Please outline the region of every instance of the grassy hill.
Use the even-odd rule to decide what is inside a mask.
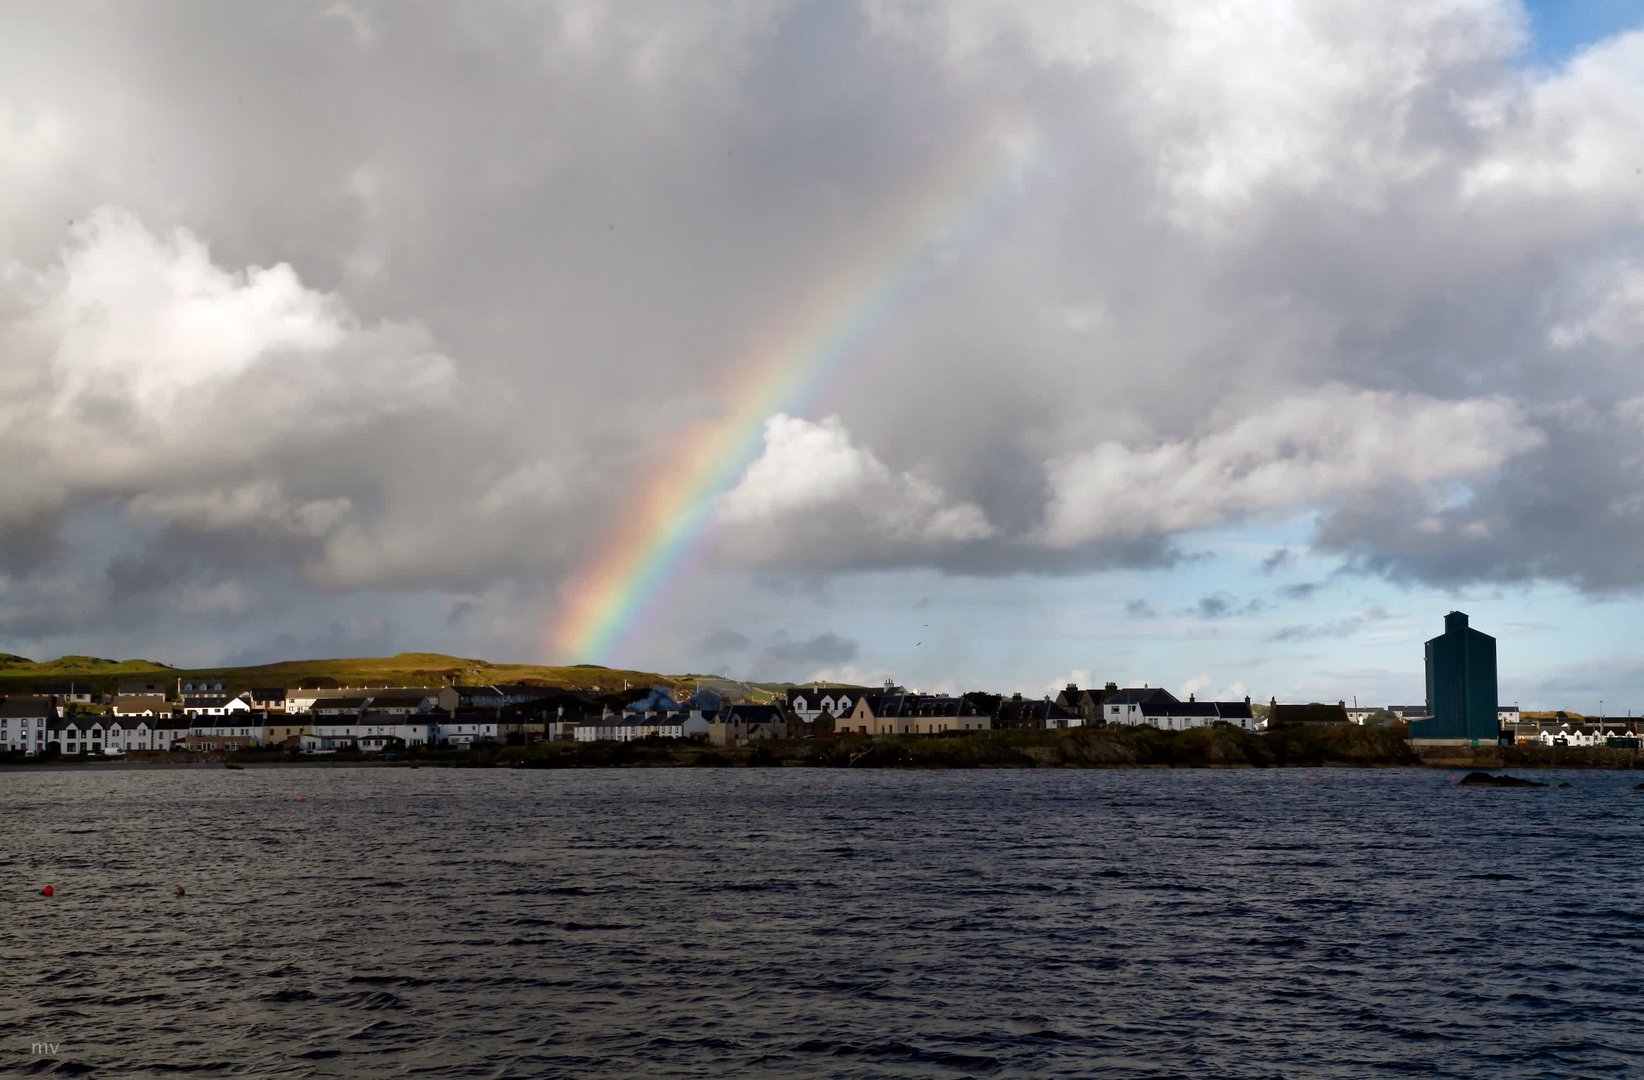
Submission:
[[[39,662],[11,654],[0,654],[0,679],[25,679],[33,681],[65,681],[70,679],[154,675],[165,677],[175,674],[175,670],[163,664],[143,659],[115,660],[95,657],[74,655],[61,657],[55,660]]]
[[[259,687],[383,686],[387,685],[440,686],[452,679],[460,684],[529,683],[608,692],[630,686],[660,685],[689,691],[691,679],[648,672],[605,668],[593,665],[557,666],[499,663],[434,653],[402,653],[388,657],[297,660],[242,667],[179,668],[141,659],[120,661],[73,655],[42,663],[15,656],[0,657],[0,693],[26,693],[34,683],[75,681],[107,693],[121,682],[152,681],[174,685],[177,679],[204,678],[222,681],[235,691]]]

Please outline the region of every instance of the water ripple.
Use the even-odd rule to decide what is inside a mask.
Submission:
[[[0,996],[1,1066],[50,1076],[449,1077],[562,1076],[1072,1077],[1389,1075],[1526,1077],[1629,1074],[1644,1057],[1644,891],[1634,871],[1644,850],[1630,775],[1592,774],[1506,802],[1420,769],[1332,773],[1326,786],[1289,771],[916,773],[786,770],[500,771],[332,769],[20,771],[0,777],[0,818],[26,830],[0,860],[12,903],[0,954],[10,993]]]

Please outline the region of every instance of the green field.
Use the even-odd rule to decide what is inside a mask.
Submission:
[[[599,692],[621,691],[626,686],[664,686],[689,692],[695,681],[692,677],[606,668],[594,665],[552,666],[492,662],[433,653],[402,653],[388,657],[297,660],[243,667],[176,668],[146,659],[113,660],[86,656],[69,656],[42,662],[0,653],[0,693],[26,693],[36,683],[73,681],[99,692],[112,692],[121,682],[150,681],[162,683],[174,690],[177,680],[202,679],[221,680],[233,692],[261,687],[391,686],[439,686],[453,681],[464,686],[502,683],[532,683]]]

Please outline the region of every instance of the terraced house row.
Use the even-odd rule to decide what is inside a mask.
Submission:
[[[88,699],[40,695],[13,695],[0,700],[0,751],[31,756],[49,752],[117,756],[129,753],[180,750],[207,752],[282,747],[309,753],[328,753],[346,749],[384,750],[396,746],[463,746],[547,737],[549,717],[543,702],[557,693],[552,688],[480,687],[337,689],[326,691],[251,690],[232,695],[221,687],[189,683],[177,701],[170,700],[164,687],[151,684],[122,686],[102,710]]]

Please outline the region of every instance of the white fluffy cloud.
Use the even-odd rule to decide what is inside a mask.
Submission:
[[[764,453],[746,470],[738,484],[719,499],[718,508],[727,550],[759,561],[810,560],[832,563],[899,556],[942,545],[987,539],[995,532],[978,506],[949,500],[937,485],[914,473],[893,471],[870,450],[855,444],[837,415],[815,422],[780,414],[766,422]]]
[[[361,436],[381,421],[416,413],[447,399],[455,368],[416,326],[361,323],[340,299],[305,287],[289,265],[232,271],[214,264],[204,243],[184,229],[158,236],[127,212],[105,207],[71,228],[68,245],[56,264],[36,270],[10,262],[0,280],[0,344],[9,359],[1,378],[0,446],[10,464],[8,482],[0,490],[0,522],[17,522],[85,495],[134,497],[136,515],[215,528],[261,515],[304,533],[332,525],[348,510],[346,495],[288,503],[268,474],[272,455],[308,444],[334,443],[338,432]],[[303,485],[324,488],[326,478],[310,476]]]
[[[1492,399],[1451,402],[1335,386],[1283,398],[1262,411],[1192,439],[1136,448],[1110,441],[1051,463],[1047,470],[1050,497],[1041,536],[1045,543],[1062,548],[1098,540],[1175,532],[1289,513],[1328,502],[1355,500],[1378,493],[1406,489],[1428,490],[1447,482],[1475,478],[1541,441],[1512,404]]]

